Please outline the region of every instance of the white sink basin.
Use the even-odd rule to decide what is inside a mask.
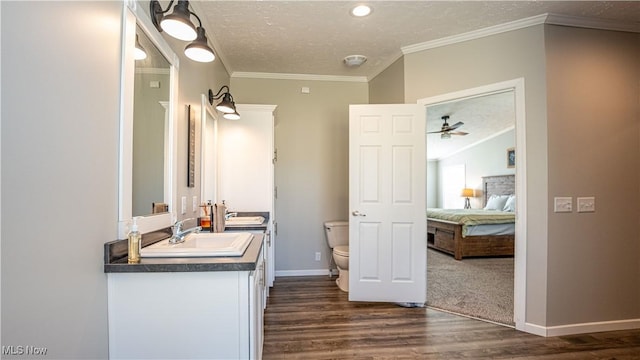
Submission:
[[[177,244],[173,244],[169,243],[169,239],[163,240],[141,249],[141,257],[219,257],[242,256],[253,238],[253,234],[244,232],[239,233],[193,233],[186,236],[184,242]]]
[[[245,217],[230,217],[230,218],[226,220],[226,224],[231,225],[259,225],[263,223],[265,219],[264,217],[260,216],[247,216]]]

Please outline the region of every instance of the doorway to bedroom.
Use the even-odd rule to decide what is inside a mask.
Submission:
[[[519,184],[515,155],[517,138],[524,136],[524,114],[522,94],[523,80],[519,79],[418,101],[427,106],[427,204],[428,210],[427,291],[427,306],[454,313],[521,329],[524,324],[524,290],[524,277],[516,270],[520,260],[524,266],[524,252],[516,253],[515,248],[524,249],[522,231],[523,225],[515,221],[517,195],[523,193],[524,185]],[[457,216],[468,218],[478,224],[452,227],[451,222],[462,222]],[[438,216],[451,216],[440,221]],[[490,218],[499,214],[501,220]]]

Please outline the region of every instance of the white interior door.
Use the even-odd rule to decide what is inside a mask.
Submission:
[[[423,105],[350,105],[349,156],[349,203],[350,207],[349,244],[349,301],[409,302],[424,304],[426,297],[426,175],[425,134],[426,111]]]

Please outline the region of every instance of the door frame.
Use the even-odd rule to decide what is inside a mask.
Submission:
[[[526,219],[527,200],[526,195],[526,135],[524,78],[515,79],[467,89],[426,98],[418,99],[417,103],[427,107],[438,104],[487,95],[493,93],[513,90],[515,98],[515,118],[516,144],[517,150],[515,179],[516,183],[516,196],[518,200],[516,204],[514,273],[514,320],[516,330],[525,331],[526,309],[526,285],[527,263],[526,250],[527,246]]]

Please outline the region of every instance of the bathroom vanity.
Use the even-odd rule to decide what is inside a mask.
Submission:
[[[267,246],[263,229],[250,229],[254,236],[243,255],[235,257],[142,258],[140,264],[127,264],[126,253],[123,258],[121,240],[105,244],[105,269],[108,279],[109,350],[110,359],[161,359],[205,358],[210,359],[260,359],[263,339],[263,312],[266,305],[264,251]],[[143,247],[167,237],[171,233],[166,231],[149,234],[143,238]]]

